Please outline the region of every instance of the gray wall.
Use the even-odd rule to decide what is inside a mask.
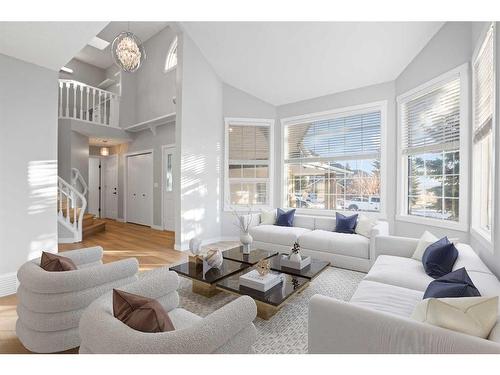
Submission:
[[[144,46],[146,51],[147,56],[142,67],[136,73],[121,73],[121,82],[120,127],[126,127],[138,123],[156,118],[176,111],[176,107],[173,103],[172,99],[176,94],[176,69],[172,70],[166,73],[164,70],[166,58],[170,45],[176,34],[172,28],[167,27],[145,42]]]
[[[85,181],[88,182],[89,152],[89,138],[86,136],[72,130],[71,135],[71,168],[77,168],[80,172]]]
[[[221,238],[221,193],[223,156],[222,152],[223,138],[223,95],[222,82],[205,59],[193,41],[185,33],[179,38],[178,57],[179,65],[177,69],[178,79],[182,81],[182,88],[178,90],[178,98],[176,126],[176,140],[177,148],[176,175],[182,177],[176,179],[174,188],[177,196],[176,202],[180,202],[180,207],[176,208],[176,248],[187,249],[189,240],[197,235],[205,240]]]
[[[44,68],[15,59],[0,54],[0,125],[2,129],[2,136],[0,140],[0,169],[2,173],[0,184],[0,296],[15,292],[16,274],[19,267],[28,260],[40,256],[42,250],[57,252],[57,229],[56,202],[57,180],[57,118],[58,98],[57,73]]]
[[[59,72],[59,77],[62,79],[66,79],[78,81],[94,87],[97,87],[106,78],[106,74],[105,70],[78,60],[73,59],[64,66],[73,69],[73,74],[63,72]]]
[[[472,28],[470,22],[447,22],[414,59],[400,75],[396,80],[396,95],[402,94],[450,70],[470,61],[472,53],[471,32]],[[464,242],[469,242],[469,235],[468,231],[464,232],[404,222],[396,220],[395,231],[398,235],[415,237],[421,235],[426,229],[438,236],[448,235],[450,237],[458,238]],[[470,213],[466,214],[470,219]]]
[[[57,156],[58,160],[58,176],[65,180],[65,181],[70,182],[71,178],[71,146],[72,136],[71,123],[67,120],[58,120],[58,152]]]

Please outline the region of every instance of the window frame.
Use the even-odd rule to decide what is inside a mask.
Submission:
[[[380,219],[387,219],[387,152],[387,112],[388,100],[382,100],[358,105],[337,108],[325,111],[300,115],[281,119],[280,154],[280,166],[281,170],[279,182],[280,186],[280,203],[284,209],[296,209],[296,212],[300,214],[320,216],[333,216],[337,212],[351,213],[358,212],[369,217]],[[307,122],[329,120],[336,117],[345,117],[353,115],[380,111],[381,120],[380,139],[380,208],[378,212],[362,211],[334,210],[307,208],[296,208],[288,207],[287,191],[287,187],[285,183],[287,180],[287,171],[285,168],[285,126],[300,124]],[[341,157],[336,159],[343,159]]]
[[[178,51],[177,53],[178,45],[178,36],[176,35],[170,44],[165,60],[164,74],[172,71],[176,69],[178,64]],[[173,53],[173,51],[174,47],[176,51],[176,64],[172,66],[167,68],[167,64],[170,60]]]
[[[493,239],[495,228],[495,203],[496,175],[495,171],[496,163],[496,140],[497,136],[496,125],[496,112],[497,108],[496,101],[496,84],[497,86],[496,71],[497,51],[496,46],[497,37],[495,22],[489,22],[482,31],[477,43],[471,60],[472,80],[472,110],[471,133],[473,138],[474,133],[475,109],[475,83],[476,73],[474,65],[482,50],[490,29],[493,28],[492,38],[493,54],[493,98],[492,126],[491,135],[492,140],[491,159],[491,189],[492,193],[491,200],[491,226],[489,231],[484,229],[480,226],[479,219],[480,214],[479,210],[474,209],[476,201],[478,198],[475,184],[472,181],[471,210],[471,235],[479,242],[490,251],[493,252]],[[472,178],[474,179],[477,171],[474,166],[474,159],[476,155],[476,144],[472,138],[471,144],[472,166]]]
[[[224,119],[224,173],[224,211],[229,212],[234,210],[239,211],[248,209],[248,205],[231,205],[230,196],[230,181],[232,180],[229,176],[229,126],[246,126],[269,127],[269,158],[268,165],[269,177],[265,180],[268,180],[268,205],[252,205],[253,211],[256,212],[260,210],[268,210],[273,208],[274,190],[274,127],[275,119],[244,118],[226,117]]]
[[[469,227],[469,221],[468,217],[469,207],[469,130],[470,126],[469,111],[469,63],[465,63],[398,96],[396,100],[397,104],[397,169],[398,173],[397,182],[397,203],[396,220],[418,224],[467,232]],[[460,158],[459,189],[459,219],[457,222],[417,216],[408,214],[408,155],[403,154],[403,122],[402,118],[403,114],[402,107],[405,103],[432,91],[449,82],[458,76],[460,80],[460,133],[459,152]]]

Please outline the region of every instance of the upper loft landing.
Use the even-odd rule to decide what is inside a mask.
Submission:
[[[69,119],[78,120],[98,125],[116,128],[119,128],[119,111],[120,97],[118,94],[95,87],[86,84],[78,81],[65,79],[59,79],[59,106],[58,113],[60,119]]]

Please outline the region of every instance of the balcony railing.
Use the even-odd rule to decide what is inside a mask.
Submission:
[[[120,98],[117,94],[84,84],[84,83],[72,80],[59,79],[59,118],[76,119],[106,126],[119,127],[119,104]]]

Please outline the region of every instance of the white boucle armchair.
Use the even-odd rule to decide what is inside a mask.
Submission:
[[[176,273],[169,270],[165,267],[151,271],[136,282],[119,289],[124,291],[155,299],[161,304],[168,313],[176,330],[162,333],[145,333],[132,329],[113,316],[112,293],[108,293],[91,304],[84,313],[81,319],[79,328],[82,341],[80,348],[80,354],[100,353],[163,354],[247,353],[252,352],[252,346],[256,339],[256,329],[252,322],[256,316],[256,304],[249,296],[240,297],[204,318],[178,307],[179,297],[177,290],[179,283],[179,279]]]
[[[102,265],[103,247],[91,247],[70,251],[60,254],[73,260],[78,269],[73,271],[59,272],[50,272],[43,270],[40,266],[40,258],[34,259],[22,265],[17,274],[20,285],[17,292],[18,303],[17,307],[18,319],[16,323],[16,333],[20,341],[28,350],[39,353],[50,353],[62,351],[77,347],[81,344],[78,329],[80,317],[87,306],[97,298],[114,288],[119,287],[137,280],[138,262],[134,257]]]

